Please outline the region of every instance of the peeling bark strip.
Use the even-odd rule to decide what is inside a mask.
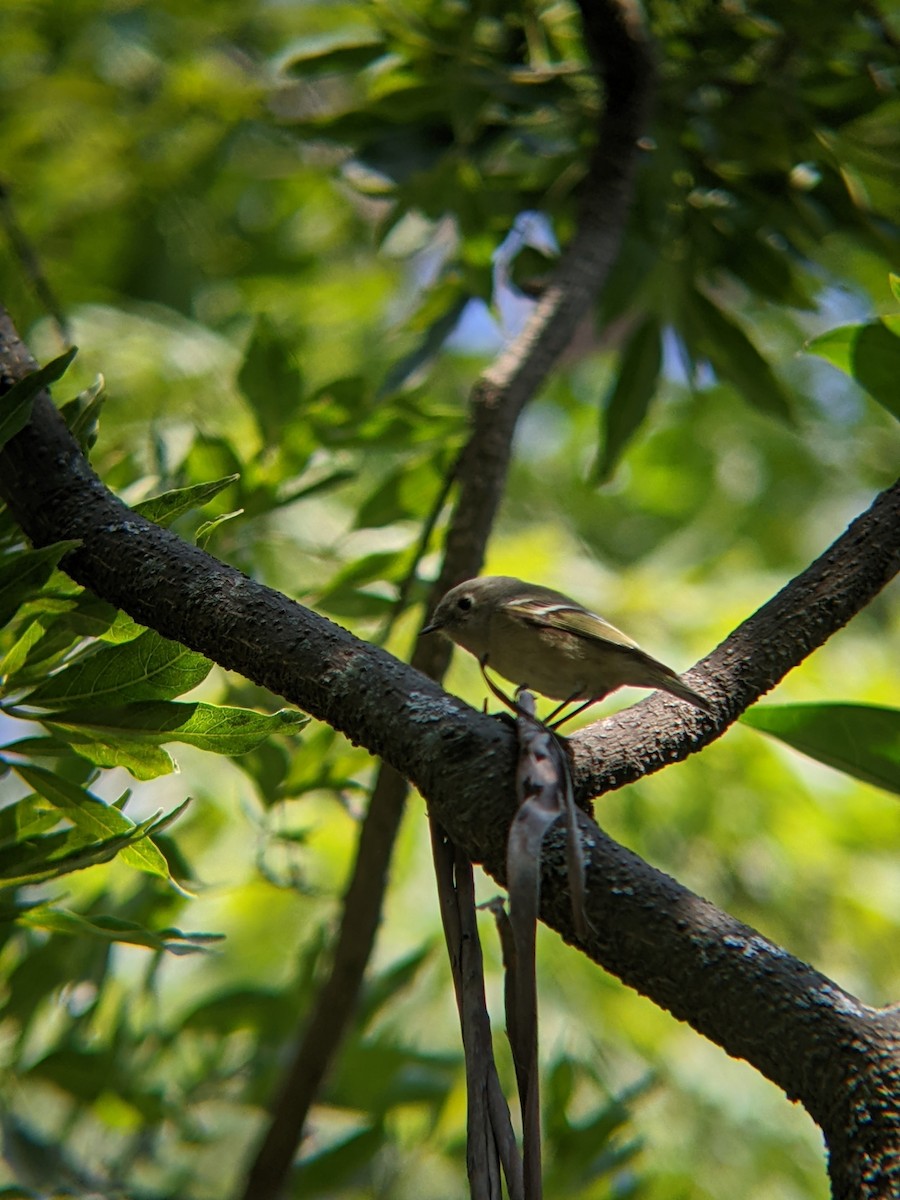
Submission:
[[[481,946],[476,917],[473,867],[471,861],[451,842],[432,818],[430,825],[442,922],[449,955],[463,1039],[467,1095],[467,1166],[471,1200],[502,1200],[501,1166],[511,1200],[530,1200],[524,1189],[522,1158],[517,1147],[509,1111],[502,1090],[494,1059],[490,1021],[486,1004]]]
[[[509,832],[507,852],[507,881],[509,896],[509,918],[504,922],[501,907],[495,911],[504,952],[507,1029],[515,1067],[522,1123],[525,1200],[540,1200],[542,1194],[540,1102],[538,1040],[538,1000],[536,966],[536,925],[539,914],[542,847],[544,836],[561,815],[565,818],[568,875],[573,921],[581,937],[586,933],[584,906],[584,869],[567,759],[561,743],[552,732],[535,718],[535,699],[529,691],[518,690],[514,707],[519,751],[516,780],[519,807]]]

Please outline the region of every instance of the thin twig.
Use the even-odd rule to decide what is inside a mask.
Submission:
[[[418,575],[418,567],[426,553],[433,533],[441,514],[445,507],[458,470],[459,456],[457,456],[444,474],[440,487],[425,518],[414,548],[410,564],[399,586],[396,598],[382,627],[373,639],[373,643],[379,645],[385,644],[397,621],[408,605],[410,593]]]
[[[32,287],[39,302],[54,322],[61,345],[65,349],[73,344],[72,332],[68,320],[43,268],[36,251],[17,218],[9,186],[0,179],[0,218],[13,252]]]

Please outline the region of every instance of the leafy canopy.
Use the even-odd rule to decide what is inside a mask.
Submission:
[[[524,211],[542,212],[561,245],[570,237],[602,97],[589,74],[575,7],[562,3],[198,3],[188,6],[54,1],[0,12],[4,228],[28,235],[81,351],[69,365],[28,273],[12,254],[0,255],[1,293],[41,359],[68,420],[103,478],[137,510],[403,655],[442,540],[442,481],[466,435],[465,397],[488,349],[500,346],[493,255]],[[814,556],[896,469],[897,294],[887,284],[897,251],[898,134],[896,39],[876,5],[733,3],[648,4],[659,67],[658,93],[622,254],[593,323],[527,414],[489,569],[537,578],[576,594],[678,666],[705,650]],[[6,1088],[4,1125],[29,1173],[5,1165],[2,1183],[186,1197],[220,1195],[243,1170],[298,1017],[311,1003],[374,767],[361,751],[79,590],[58,567],[73,544],[31,550],[4,516],[0,554],[5,779],[0,812],[2,1011],[14,1088]],[[897,995],[896,808],[896,616],[885,598],[792,676],[781,692],[698,760],[607,799],[602,817],[614,835],[873,999]],[[548,939],[543,948],[549,1195],[825,1193],[815,1134],[746,1072],[708,1056],[687,1033]],[[461,1067],[419,812],[411,812],[400,843],[380,949],[358,1017],[301,1156],[295,1184],[307,1193],[441,1196],[461,1188]],[[524,304],[553,264],[533,246],[512,263],[513,295]],[[6,399],[0,437],[10,438],[27,418],[34,379]],[[458,663],[447,682],[480,704],[477,673]],[[830,772],[760,736],[760,728],[842,773]],[[655,1071],[664,1077],[651,1105],[639,1101]],[[753,1140],[737,1095],[754,1105]]]

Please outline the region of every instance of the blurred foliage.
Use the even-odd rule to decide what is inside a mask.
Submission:
[[[2,180],[0,294],[43,362],[66,347],[46,307],[48,285],[81,351],[55,390],[71,425],[105,480],[142,513],[404,655],[441,545],[443,478],[466,434],[465,394],[500,339],[492,256],[524,210],[540,211],[566,245],[603,97],[589,75],[575,8],[565,1],[301,3],[12,0],[0,11]],[[594,316],[526,416],[489,569],[544,580],[592,604],[673,665],[700,655],[819,553],[897,471],[896,298],[887,279],[898,250],[898,12],[893,2],[649,1],[660,88],[621,257]],[[4,515],[1,572],[4,763],[0,815],[0,1015],[4,1070],[0,1183],[28,1195],[218,1198],[242,1178],[297,1028],[321,978],[374,766],[332,731],[277,711],[278,700],[143,630],[75,587],[56,567],[69,545],[29,551]],[[613,835],[876,1004],[897,999],[900,817],[895,797],[858,780],[896,781],[897,610],[885,595],[792,675],[751,722],[851,773],[834,772],[740,724],[702,755],[605,799],[599,817]],[[826,1185],[817,1133],[774,1089],[542,932],[539,938],[548,1194],[563,1197],[825,1197]],[[442,960],[422,811],[413,804],[404,825],[378,950],[355,1025],[301,1147],[293,1194],[420,1199],[462,1192],[465,1089],[448,972]],[[448,685],[481,704],[477,667],[455,661]],[[498,953],[486,925],[491,1008],[501,1011]],[[27,414],[27,388],[0,423],[5,438]],[[546,267],[522,258],[513,280]]]

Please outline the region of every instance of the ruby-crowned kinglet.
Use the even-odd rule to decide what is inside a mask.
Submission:
[[[486,576],[460,583],[443,596],[422,634],[439,631],[509,681],[557,700],[595,702],[624,685],[662,690],[710,713],[712,705],[685,683],[674,671],[652,657],[612,625],[561,593],[508,576]]]

